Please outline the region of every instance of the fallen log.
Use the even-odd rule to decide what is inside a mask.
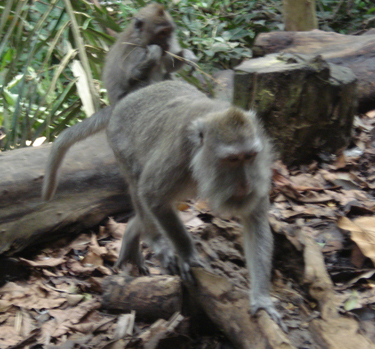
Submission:
[[[253,54],[254,58],[282,51],[288,53],[321,55],[327,62],[336,64],[351,69],[357,78],[358,82],[359,102],[359,110],[362,112],[375,109],[375,35],[372,31],[367,35],[346,35],[318,30],[313,30],[306,32],[273,32],[260,34],[256,39],[253,48]]]
[[[189,295],[193,297],[193,301],[186,299],[187,295],[181,292],[180,277],[158,276],[133,278],[125,276],[111,276],[107,277],[102,300],[102,306],[107,309],[128,312],[135,310],[137,316],[144,319],[154,320],[158,318],[167,319],[175,312],[179,311],[186,304],[197,304],[216,327],[226,335],[236,348],[251,349],[271,348],[276,349],[293,349],[294,347],[284,333],[265,311],[260,311],[257,317],[251,317],[248,292],[241,288],[236,287],[225,278],[207,271],[201,268],[193,268],[193,273],[197,284],[188,284]],[[187,316],[193,316],[197,310],[189,308]],[[202,322],[200,326],[206,326]]]
[[[73,146],[67,155],[61,172],[61,176],[55,197],[49,202],[42,202],[41,197],[41,187],[47,158],[51,145],[26,148],[0,153],[0,253],[11,255],[33,244],[43,242],[54,239],[62,234],[81,231],[97,224],[108,216],[121,212],[129,212],[131,208],[130,199],[127,193],[126,185],[120,173],[112,151],[107,142],[105,134],[101,133]]]
[[[158,319],[169,319],[175,313],[181,311],[182,303],[182,286],[179,277],[173,276],[134,277],[118,275],[106,277],[103,287],[104,291],[102,299],[102,306],[106,309],[113,311],[120,311],[125,313],[129,313],[134,310],[137,317],[149,321],[154,321]]]

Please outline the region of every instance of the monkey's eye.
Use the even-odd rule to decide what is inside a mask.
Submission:
[[[244,154],[244,160],[250,162],[248,161],[253,161],[255,158],[257,154],[257,152],[248,152]]]
[[[235,166],[241,163],[241,158],[237,155],[229,155],[223,159],[223,162],[229,165],[234,166]]]
[[[244,153],[232,154],[227,156],[222,160],[227,164],[235,166],[250,162],[252,162],[256,156],[258,154],[255,152],[248,152]]]
[[[134,25],[136,29],[141,30],[143,26],[143,20],[139,19],[140,18],[135,18],[135,23]]]
[[[171,32],[170,28],[162,28],[164,29],[160,29],[157,34],[158,37],[165,37],[169,36]]]

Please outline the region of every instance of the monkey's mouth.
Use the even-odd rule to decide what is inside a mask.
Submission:
[[[161,47],[163,51],[168,51],[169,47],[169,45],[167,43],[155,41],[150,44],[161,46],[159,47]],[[165,54],[165,52],[162,53]]]

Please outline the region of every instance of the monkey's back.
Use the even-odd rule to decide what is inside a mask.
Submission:
[[[137,176],[141,173],[144,166],[154,166],[156,171],[162,161],[167,166],[172,163],[176,166],[189,166],[190,160],[189,156],[191,144],[188,140],[188,130],[192,120],[211,112],[219,111],[229,107],[229,103],[211,99],[194,87],[186,83],[174,81],[167,81],[154,84],[132,93],[121,100],[114,108],[107,130],[108,139],[116,156],[121,158],[121,162],[126,168],[127,176]],[[153,164],[148,163],[150,159],[158,158],[155,153],[167,154],[174,160],[160,159],[158,164]],[[184,153],[184,159],[179,155]]]

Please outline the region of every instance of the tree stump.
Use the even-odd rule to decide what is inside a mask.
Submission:
[[[361,35],[346,35],[318,30],[314,30],[306,32],[278,32],[262,33],[257,37],[253,47],[253,52],[254,58],[261,57],[269,54],[281,52],[299,54],[304,54],[321,55],[327,62],[350,68],[358,79],[359,111],[364,112],[375,108],[375,28]]]
[[[320,152],[327,152],[334,153],[348,145],[351,135],[352,125],[357,105],[357,99],[356,78],[350,69],[325,62],[320,56],[313,56],[286,54],[272,54],[264,57],[250,60],[245,62],[236,68],[234,82],[234,104],[246,109],[254,108],[262,120],[267,131],[274,141],[275,149],[285,163],[290,164],[309,161]]]

